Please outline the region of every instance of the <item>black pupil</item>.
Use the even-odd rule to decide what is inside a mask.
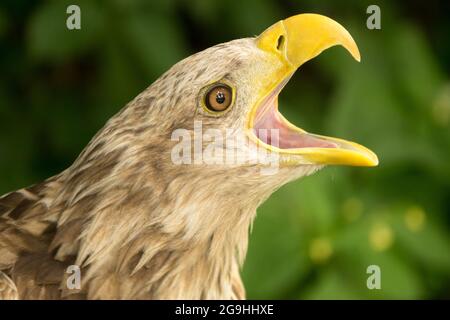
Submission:
[[[217,91],[216,98],[216,102],[220,104],[224,103],[226,98],[225,97],[224,93],[220,91],[218,93]]]

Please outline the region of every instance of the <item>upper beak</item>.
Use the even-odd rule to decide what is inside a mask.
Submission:
[[[314,14],[300,14],[278,22],[267,29],[256,39],[257,47],[277,57],[282,63],[283,67],[273,76],[277,78],[274,90],[280,91],[282,86],[297,68],[307,61],[315,57],[328,48],[337,45],[343,46],[356,60],[360,62],[360,54],[356,44],[347,30],[335,21],[325,16]],[[279,148],[257,141],[267,148],[281,154],[300,155],[310,163],[325,164],[335,164],[361,166],[378,166],[378,158],[372,151],[358,144],[340,139],[310,134],[288,122],[285,118],[279,115],[280,120],[286,128],[281,129],[291,131],[298,135],[300,139],[307,139],[318,143],[298,148]],[[250,117],[249,124],[250,128],[254,128],[257,110],[253,110]],[[268,91],[267,96],[272,93]]]

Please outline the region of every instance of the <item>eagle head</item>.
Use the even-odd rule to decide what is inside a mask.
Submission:
[[[0,228],[21,228],[36,237],[38,259],[33,256],[29,259],[37,263],[21,262],[23,248],[10,248],[12,244],[30,242],[10,238],[3,247],[11,251],[7,266],[26,265],[30,270],[15,269],[14,279],[25,279],[17,285],[25,297],[32,297],[34,290],[27,293],[30,274],[38,274],[42,258],[58,271],[65,265],[76,264],[82,268],[84,286],[78,294],[88,298],[214,298],[244,298],[244,292],[239,273],[247,248],[248,232],[258,206],[283,184],[313,172],[326,165],[374,166],[378,164],[376,154],[354,142],[309,133],[289,122],[278,110],[278,94],[300,66],[331,46],[342,45],[356,60],[360,60],[358,48],[349,33],[337,22],[318,14],[300,14],[278,22],[256,37],[237,40],[217,45],[195,54],[177,63],[115,115],[92,140],[71,167],[40,185],[14,193],[2,199],[8,217],[16,219],[16,223],[0,224]],[[15,229],[5,235],[17,236]],[[61,296],[74,294],[66,289]],[[55,285],[55,294],[60,295],[59,286]]]
[[[128,145],[130,149],[148,150],[141,155],[157,166],[161,174],[175,179],[181,175],[196,183],[192,188],[200,191],[203,184],[206,193],[221,193],[223,197],[232,199],[236,192],[246,198],[253,196],[260,198],[287,182],[315,171],[325,165],[375,166],[379,163],[376,155],[368,149],[354,142],[309,133],[289,122],[278,110],[278,95],[299,67],[329,47],[341,44],[359,62],[360,56],[357,46],[351,36],[340,24],[325,16],[314,14],[300,14],[278,22],[267,29],[257,37],[236,40],[214,46],[191,56],[176,64],[127,106],[113,121],[118,127],[117,136],[119,140],[124,136],[128,137],[120,146]],[[124,129],[128,123],[129,130]]]

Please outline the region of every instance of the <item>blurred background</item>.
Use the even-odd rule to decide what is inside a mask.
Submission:
[[[335,19],[349,30],[358,44],[362,55],[362,63],[356,63],[340,48],[333,48],[302,67],[280,96],[280,110],[292,121],[306,130],[357,141],[373,149],[381,159],[378,168],[329,167],[312,176],[283,187],[260,208],[255,222],[243,275],[249,298],[258,299],[380,299],[413,299],[450,298],[450,25],[448,1],[367,1],[299,0],[281,1],[269,0],[221,1],[199,0],[158,0],[64,1],[2,0],[0,7],[0,194],[38,182],[67,168],[106,121],[179,59],[221,42],[256,35],[278,20],[298,13],[311,12],[323,14]],[[81,30],[69,31],[66,27],[66,8],[70,3],[81,6]],[[366,9],[371,3],[381,7],[381,30],[368,30]],[[368,265],[378,265],[381,269],[381,290],[367,290]]]

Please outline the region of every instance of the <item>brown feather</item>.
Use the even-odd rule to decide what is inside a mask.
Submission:
[[[314,172],[318,167],[304,166],[293,169],[281,168],[276,176],[269,178],[262,176],[257,165],[249,164],[229,167],[217,165],[175,165],[171,159],[171,150],[177,142],[170,139],[175,129],[183,128],[192,133],[194,121],[201,121],[205,129],[212,128],[223,130],[242,128],[244,108],[252,103],[252,76],[259,70],[254,61],[263,61],[253,39],[242,39],[213,47],[179,62],[125,107],[101,129],[71,166],[61,174],[29,188],[10,193],[0,199],[0,285],[7,282],[8,288],[0,298],[41,299],[244,299],[245,293],[239,273],[247,249],[248,233],[258,206],[281,185],[298,177]],[[219,79],[225,79],[239,87],[236,105],[226,116],[219,118],[207,114],[199,105],[199,94],[205,86]],[[67,267],[77,265],[81,271],[81,289],[70,289],[67,285],[68,276]]]

